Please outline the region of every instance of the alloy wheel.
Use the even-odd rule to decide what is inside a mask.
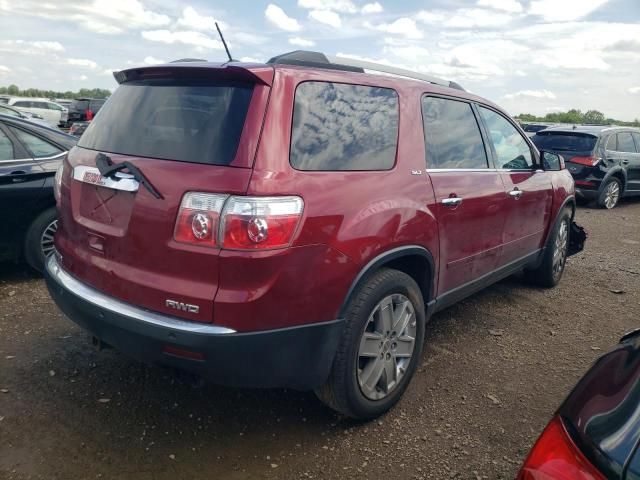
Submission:
[[[380,400],[389,395],[400,383],[407,371],[415,350],[415,340],[417,328],[416,313],[410,300],[402,294],[394,294],[386,297],[376,305],[369,317],[362,333],[357,360],[357,377],[360,388],[365,397],[371,400]]]
[[[42,252],[45,258],[49,257],[55,251],[54,240],[55,234],[58,228],[58,220],[56,219],[49,224],[44,230],[41,236],[40,240],[40,244]]]
[[[562,272],[564,268],[566,261],[568,246],[568,230],[567,221],[564,219],[560,225],[554,244],[553,259],[553,276],[557,279]]]
[[[606,187],[604,203],[607,209],[611,209],[615,207],[618,202],[620,195],[620,189],[619,184],[615,181],[611,181]]]

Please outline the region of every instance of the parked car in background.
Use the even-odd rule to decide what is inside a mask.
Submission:
[[[598,206],[609,209],[614,208],[622,197],[640,195],[640,130],[627,127],[589,126],[575,126],[571,127],[552,127],[537,133],[532,140],[539,149],[557,153],[565,158],[567,168],[575,180],[577,197],[588,201],[595,200]]]
[[[74,122],[71,126],[69,130],[69,134],[79,137],[83,134],[90,122],[85,121],[83,122]]]
[[[42,119],[42,117],[36,114],[29,112],[24,112],[17,109],[9,106],[5,104],[0,104],[0,115],[12,116],[13,117],[20,118],[34,122],[42,125],[49,126],[49,124]]]
[[[42,271],[45,257],[53,252],[53,235],[57,228],[57,215],[53,193],[54,175],[66,153],[75,145],[77,138],[48,127],[15,117],[0,115],[0,226],[0,261],[25,259],[29,265],[38,271]]]
[[[66,124],[68,116],[68,110],[60,105],[56,103],[46,100],[14,97],[9,100],[8,105],[12,106],[20,110],[36,114],[43,118],[48,124],[54,127],[61,125]]]
[[[56,239],[57,254],[48,259],[46,278],[52,297],[67,316],[103,341],[138,358],[193,371],[220,383],[241,386],[313,389],[324,403],[348,416],[365,419],[379,416],[398,402],[421,360],[426,321],[431,315],[488,285],[523,269],[535,284],[550,288],[561,280],[567,256],[579,250],[574,220],[574,182],[557,155],[537,150],[513,120],[499,107],[451,82],[392,67],[308,52],[294,52],[274,58],[267,64],[187,62],[132,69],[115,74],[120,85],[62,164],[57,185],[61,223]],[[365,74],[364,69],[396,75]]]
[[[105,103],[106,99],[79,98],[73,100],[69,108],[67,126],[70,127],[72,123],[90,120],[95,116]]]
[[[531,137],[536,134],[536,133],[545,129],[549,127],[551,125],[539,124],[522,124],[523,129],[527,135],[527,136]]]
[[[516,479],[521,480],[640,480],[640,329],[624,336],[616,348],[600,358],[579,382],[561,406],[534,446]]]

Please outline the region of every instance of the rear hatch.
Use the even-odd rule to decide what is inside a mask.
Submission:
[[[268,97],[271,69],[257,67],[256,72],[237,66],[178,66],[156,67],[120,72],[118,79],[122,83],[84,133],[77,147],[70,152],[62,182],[60,206],[61,223],[56,240],[65,270],[100,291],[134,305],[196,321],[213,322],[213,303],[218,283],[218,248],[177,242],[174,238],[176,219],[185,192],[204,192],[234,194],[245,194],[250,178],[253,159]],[[128,162],[142,174],[131,179],[131,168],[105,178],[96,166],[106,163],[115,166]]]
[[[564,131],[548,131],[542,130],[532,137],[532,140],[539,150],[543,150],[561,155],[567,163],[567,167],[576,180],[586,177],[589,173],[591,167],[596,164],[594,152],[598,137],[588,133]],[[586,160],[591,156],[594,160]]]

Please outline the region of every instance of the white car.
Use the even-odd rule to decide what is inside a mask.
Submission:
[[[55,127],[61,124],[65,124],[68,119],[68,109],[54,102],[40,99],[16,98],[9,99],[8,105],[12,106],[22,111],[34,113],[40,116],[49,124]]]

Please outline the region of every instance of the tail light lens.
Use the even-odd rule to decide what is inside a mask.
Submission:
[[[597,165],[600,160],[600,158],[593,156],[582,157],[580,156],[575,156],[577,157],[572,157],[569,161],[573,163],[575,163],[591,167]]]
[[[63,160],[60,165],[56,171],[54,178],[53,191],[55,200],[57,204],[60,204],[61,192],[62,178],[64,173],[65,161]]]
[[[211,247],[230,249],[271,249],[289,246],[293,238],[303,212],[303,202],[301,198],[293,196],[283,197],[246,197],[190,192],[184,196],[179,210],[174,233],[174,239],[179,242]]]
[[[185,194],[182,200],[178,215],[174,232],[174,238],[177,242],[193,244],[204,246],[213,247],[217,247],[217,235],[222,208],[228,196],[224,195],[190,192]]]
[[[545,429],[533,448],[517,477],[517,480],[606,480],[604,476],[587,460],[574,444],[559,417],[555,417]]]
[[[232,249],[269,249],[289,246],[303,212],[303,202],[300,197],[290,197],[232,197],[227,201],[223,213],[220,238],[223,248]]]

